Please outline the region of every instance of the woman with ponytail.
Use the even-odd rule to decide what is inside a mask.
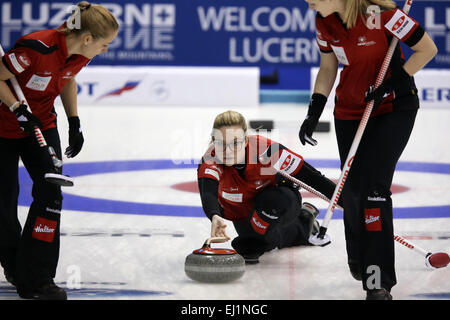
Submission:
[[[391,289],[396,283],[393,231],[393,210],[390,190],[396,165],[410,137],[419,105],[419,101],[413,75],[425,66],[437,53],[436,46],[429,36],[417,22],[397,7],[394,1],[388,0],[306,0],[310,8],[316,10],[317,43],[321,52],[320,69],[316,80],[307,115],[300,128],[299,135],[301,143],[317,144],[312,136],[336,79],[339,63],[343,66],[336,92],[334,112],[336,134],[342,168],[351,146],[367,103],[374,99],[373,110],[342,192],[346,245],[350,271],[354,278],[361,281],[367,299],[392,300]],[[384,81],[375,91],[373,87],[393,36],[398,38],[414,51],[406,62],[400,44],[396,47]]]
[[[50,158],[45,156],[35,140],[33,131],[35,126],[41,128],[47,144],[55,150],[57,157],[61,159],[62,154],[55,112],[53,104],[56,97],[60,96],[68,119],[69,127],[69,145],[65,152],[67,158],[75,157],[80,151],[84,141],[77,109],[77,85],[75,79],[76,74],[97,55],[107,51],[108,46],[118,34],[118,24],[113,15],[103,6],[81,1],[75,8],[66,23],[56,29],[43,30],[24,35],[16,42],[15,46],[4,55],[0,64],[0,245],[0,262],[7,280],[16,287],[20,297],[30,299],[67,299],[66,292],[54,283],[59,254],[60,234],[60,214],[62,206],[61,187],[44,180],[44,174],[54,169]],[[19,190],[18,171],[19,156],[33,181],[32,202],[23,230],[17,217],[17,202]],[[15,76],[30,106],[18,100],[9,80]]]

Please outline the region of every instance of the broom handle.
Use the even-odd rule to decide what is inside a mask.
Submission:
[[[20,86],[15,76],[9,79],[13,86],[15,92],[20,102],[21,103],[27,105],[27,109],[31,114],[31,110],[26,99]],[[35,136],[41,148],[47,146],[46,140],[42,134],[41,130],[37,127],[35,127],[34,130]],[[3,57],[5,53],[1,44],[0,45],[0,57]]]
[[[360,123],[344,165],[339,179],[325,216],[321,225],[318,237],[319,238],[323,239],[337,203],[342,191],[356,153],[367,124],[373,109],[374,101],[371,100],[366,107]],[[381,85],[386,74],[394,51],[398,43],[398,39],[394,37],[390,45],[375,83],[375,89]],[[411,7],[412,0],[406,0],[403,10],[407,15]]]
[[[279,175],[280,174],[287,179],[294,183],[298,185],[302,188],[325,201],[329,202],[331,200],[326,197],[326,196],[309,186],[305,184],[299,180],[282,171],[278,171]],[[425,257],[426,257],[431,253],[413,243],[406,240],[400,236],[396,235],[394,235],[394,240],[396,241],[407,248],[413,250],[418,253]],[[343,210],[343,208],[338,205],[337,206],[339,209]]]

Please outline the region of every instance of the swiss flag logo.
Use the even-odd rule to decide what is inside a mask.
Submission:
[[[31,65],[31,63],[29,59],[26,54],[22,54],[18,56],[18,61],[24,69],[25,69]]]
[[[405,19],[405,16],[401,16],[396,22],[392,28],[392,31],[395,31],[400,28],[400,26],[404,23]]]
[[[39,240],[51,243],[53,241],[58,221],[50,220],[41,217],[37,217],[36,220],[33,230],[32,237]]]
[[[366,208],[365,210],[364,208],[366,230],[369,231],[381,231],[382,229],[381,221],[380,208]]]
[[[261,235],[264,235],[267,231],[269,224],[261,219],[255,210],[251,218],[251,224],[255,232],[256,232]]]

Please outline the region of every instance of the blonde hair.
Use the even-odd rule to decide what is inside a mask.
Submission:
[[[227,111],[222,113],[216,116],[215,121],[214,119],[213,129],[217,129],[218,130],[223,127],[228,126],[239,126],[243,129],[245,134],[247,131],[247,124],[246,120],[243,115],[238,112],[230,110]]]
[[[230,110],[228,110],[216,116],[215,121],[214,119],[213,129],[211,133],[211,138],[210,143],[211,145],[214,141],[214,134],[218,129],[219,131],[222,127],[233,126],[239,126],[241,127],[243,131],[245,136],[247,136],[247,124],[246,120],[243,115],[238,112]]]
[[[115,17],[109,10],[102,6],[97,4],[91,4],[86,1],[82,1],[77,4],[78,10],[74,10],[67,21],[73,21],[78,18],[80,22],[79,28],[72,28],[66,25],[61,29],[58,30],[66,35],[66,36],[71,34],[78,35],[85,33],[91,34],[94,39],[106,38],[114,32],[118,30],[119,26]],[[78,14],[81,17],[77,17]]]
[[[395,2],[391,0],[346,0],[346,8],[345,13],[342,21],[346,24],[347,28],[351,28],[355,26],[358,16],[365,18],[367,15],[367,8],[372,5],[377,5],[382,8],[387,9],[392,9],[396,8]]]

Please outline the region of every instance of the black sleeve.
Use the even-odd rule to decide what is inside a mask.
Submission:
[[[412,47],[418,43],[421,40],[425,33],[425,30],[419,25],[413,33],[404,43],[410,47]]]
[[[295,177],[296,178],[324,195],[329,199],[331,199],[335,190],[336,184],[327,178],[323,175],[316,169],[305,161],[302,167]],[[343,207],[343,200],[341,195],[338,201],[339,206]]]
[[[223,209],[220,205],[218,201],[218,192],[219,182],[213,179],[205,178],[198,178],[198,186],[200,194],[203,209],[207,217],[212,220],[213,215],[218,215],[223,217]]]

